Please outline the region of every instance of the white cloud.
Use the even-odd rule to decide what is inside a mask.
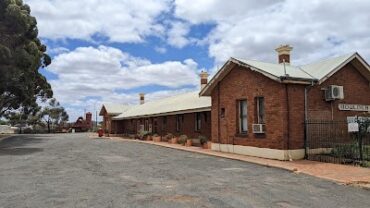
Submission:
[[[54,59],[48,70],[58,75],[59,79],[50,81],[56,98],[63,104],[80,111],[88,106],[90,110],[92,104],[104,102],[123,103],[135,103],[139,100],[137,93],[119,93],[138,87],[154,85],[168,86],[169,90],[152,93],[147,95],[148,99],[161,97],[180,92],[187,89],[180,89],[186,86],[193,86],[195,90],[198,86],[198,76],[197,74],[200,70],[197,63],[190,58],[181,62],[177,61],[168,61],[161,63],[152,63],[148,60],[132,56],[116,48],[103,46],[96,47],[81,47],[74,50],[57,55]]]
[[[370,35],[370,27],[367,26],[370,19],[370,14],[368,10],[370,2],[361,0],[347,1],[328,0],[322,1],[299,1],[295,0],[275,1],[247,1],[243,0],[227,1],[215,0],[195,1],[175,0],[175,13],[177,17],[194,24],[211,23],[215,24],[214,30],[205,38],[209,45],[209,56],[215,58],[217,64],[221,64],[231,56],[275,62],[277,58],[274,49],[277,45],[288,43],[294,47],[293,56],[293,64],[305,63],[326,57],[357,51],[364,56],[370,55]]]
[[[165,54],[167,51],[168,50],[164,47],[155,47],[154,50],[159,53],[161,54]]]
[[[233,0],[229,1],[219,0],[204,0],[200,1],[196,0],[174,0],[175,8],[175,15],[190,22],[194,24],[207,23],[214,23],[227,22],[232,23],[240,20],[249,15],[259,12],[259,8],[260,9],[264,8],[273,4],[281,2],[281,0],[261,0],[257,1],[253,0]]]
[[[66,52],[70,51],[68,50],[70,49],[63,47],[57,47],[49,49],[46,51],[51,54],[58,54]]]
[[[168,44],[178,48],[181,48],[185,46],[190,43],[189,39],[186,37],[188,34],[190,30],[190,28],[189,24],[181,22],[172,22],[170,28],[168,32]]]
[[[144,2],[135,0],[43,0],[26,0],[25,2],[31,6],[32,15],[36,16],[41,37],[52,39],[66,39],[64,38],[91,40],[93,35],[102,35],[107,37],[111,42],[142,42],[146,36],[162,34],[164,31],[164,27],[156,21],[157,17],[162,13],[168,11],[170,4],[170,0],[153,0]]]

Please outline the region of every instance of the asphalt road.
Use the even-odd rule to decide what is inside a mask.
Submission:
[[[370,191],[359,188],[340,185],[327,181],[300,174],[295,174],[287,171],[236,161],[181,151],[140,143],[89,138],[86,134],[62,134],[58,135],[41,135],[21,136],[0,140],[0,207],[33,207],[37,208],[48,207],[98,207],[224,207],[337,207],[359,207],[363,208],[370,207]]]

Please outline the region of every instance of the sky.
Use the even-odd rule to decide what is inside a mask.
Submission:
[[[104,103],[139,104],[139,93],[145,93],[146,102],[186,92],[199,90],[199,73],[206,70],[212,75],[231,57],[277,63],[277,55],[274,49],[283,43],[293,46],[291,65],[300,65],[326,58],[358,51],[365,60],[370,61],[370,1],[366,0],[229,0],[80,0],[24,0],[31,8],[31,13],[38,21],[39,36],[48,49],[47,53],[52,56],[52,64],[45,69],[40,70],[52,86],[55,98],[65,107],[72,121],[90,110],[94,116]]]

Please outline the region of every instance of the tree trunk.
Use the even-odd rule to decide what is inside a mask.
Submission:
[[[48,133],[51,133],[50,128],[50,121],[48,121],[47,124],[48,129]]]

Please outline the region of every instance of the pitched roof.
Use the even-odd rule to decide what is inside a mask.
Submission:
[[[351,61],[356,60],[357,66],[363,69],[359,70],[370,82],[370,67],[362,57],[357,52],[324,60],[301,66],[297,66],[269,63],[251,60],[246,60],[234,58],[230,58],[208,83],[206,87],[201,90],[200,95],[203,96],[209,96],[219,81],[222,80],[235,65],[239,65],[262,74],[276,81],[284,83],[289,83],[310,84],[313,82],[321,83]]]
[[[128,110],[113,118],[115,120],[121,120],[140,117],[144,117],[164,115],[171,115],[175,114],[184,113],[204,111],[211,111],[211,97],[200,97],[198,92],[191,92],[187,93],[153,101],[145,103],[141,105],[137,105],[133,106]]]
[[[310,74],[321,83],[323,82],[332,75],[340,69],[345,65],[354,60],[361,62],[362,67],[370,73],[370,67],[362,57],[356,52],[357,53],[352,53],[332,58],[323,60],[309,64],[305,65],[299,67],[300,69],[305,71]]]
[[[119,104],[115,104],[110,103],[106,104],[103,104],[103,105],[100,111],[99,115],[103,115],[103,109],[105,109],[109,115],[118,115],[128,110],[128,109],[132,107],[129,105]]]

